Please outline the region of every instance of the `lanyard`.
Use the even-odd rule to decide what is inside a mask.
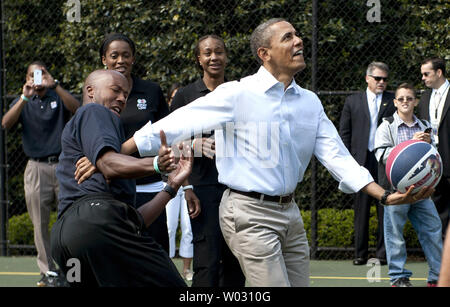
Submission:
[[[440,98],[438,103],[437,104],[435,100],[435,117],[437,120],[438,114],[438,110],[442,100],[442,98],[446,96],[445,94],[447,91],[450,85],[450,84],[449,82],[443,92],[443,93]],[[437,92],[438,94],[438,92],[437,90],[435,93],[435,97]]]

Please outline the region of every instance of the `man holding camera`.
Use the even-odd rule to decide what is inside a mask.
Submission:
[[[41,280],[36,284],[40,287],[53,286],[59,281],[55,265],[52,260],[50,252],[49,217],[52,209],[56,208],[59,188],[55,173],[61,148],[60,140],[63,129],[71,114],[80,106],[80,102],[67,91],[63,89],[57,80],[53,78],[46,68],[45,64],[39,61],[34,61],[28,67],[26,77],[21,96],[13,101],[9,110],[2,119],[2,127],[9,130],[19,121],[22,126],[22,138],[24,154],[29,158],[24,175],[24,185],[26,206],[34,227],[34,240],[37,251],[37,262],[41,275]]]

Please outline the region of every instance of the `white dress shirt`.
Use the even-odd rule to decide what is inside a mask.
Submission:
[[[369,110],[370,120],[370,128],[368,145],[368,149],[369,151],[373,151],[374,147],[376,128],[377,129],[378,118],[378,114],[380,107],[382,98],[382,94],[376,94],[371,91],[367,88],[366,92],[367,96]]]
[[[156,155],[160,146],[159,130],[164,130],[170,145],[195,135],[215,129],[216,151],[216,163],[219,175],[219,182],[239,191],[252,191],[272,195],[285,195],[293,192],[302,179],[313,153],[339,183],[339,189],[346,193],[355,193],[373,180],[369,172],[355,161],[342,142],[334,125],[327,117],[319,99],[314,93],[299,86],[293,81],[285,91],[284,85],[276,79],[262,66],[257,73],[237,81],[228,82],[221,85],[212,92],[177,110],[154,124],[149,123],[135,133],[134,139],[141,156]]]
[[[437,144],[439,143],[438,132],[443,110],[445,103],[449,90],[450,84],[447,79],[438,89],[433,89],[431,95],[430,103],[429,106],[430,120],[433,130],[433,134],[435,138]]]

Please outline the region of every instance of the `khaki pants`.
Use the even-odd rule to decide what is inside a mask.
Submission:
[[[294,201],[286,204],[279,204],[274,202],[262,201],[232,192],[228,189],[224,192],[219,210],[220,224],[225,240],[238,260],[249,284],[254,287],[263,286],[275,287],[284,286],[291,286],[300,287],[309,285],[309,248],[305,230],[299,209]]]
[[[45,273],[50,270],[55,271],[55,266],[51,256],[49,227],[50,211],[56,207],[58,200],[59,185],[55,175],[57,163],[51,164],[29,160],[26,167],[24,177],[24,182],[25,198],[28,212],[32,221],[34,229],[34,240],[37,251],[37,263],[41,273]]]

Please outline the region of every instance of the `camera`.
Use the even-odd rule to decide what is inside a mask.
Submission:
[[[34,78],[34,84],[37,85],[42,85],[42,70],[38,69],[36,69],[33,74]]]

